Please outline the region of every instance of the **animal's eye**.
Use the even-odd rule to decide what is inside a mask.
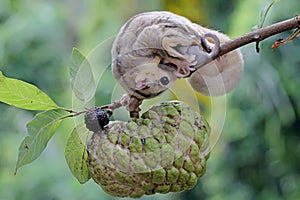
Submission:
[[[160,83],[165,86],[169,84],[169,80],[167,76],[164,76],[160,78]]]

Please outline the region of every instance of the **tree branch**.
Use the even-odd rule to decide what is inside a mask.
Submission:
[[[218,57],[223,55],[233,50],[245,45],[253,42],[257,42],[257,49],[258,47],[258,43],[263,40],[269,37],[280,33],[283,32],[297,28],[300,28],[300,16],[296,16],[296,17],[280,22],[271,25],[264,28],[258,29],[256,30],[239,37],[234,39],[231,41],[224,44],[220,46],[220,50],[217,56]]]

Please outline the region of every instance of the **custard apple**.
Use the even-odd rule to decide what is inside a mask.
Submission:
[[[102,131],[93,133],[88,143],[88,161],[89,171],[94,181],[100,185],[102,189],[113,196],[138,198],[146,194],[176,192],[191,189],[196,185],[198,178],[205,174],[206,162],[209,156],[209,134],[210,130],[209,125],[204,118],[185,103],[178,101],[169,101],[154,106],[137,119],[132,119],[128,122],[116,121],[110,123],[104,127]]]

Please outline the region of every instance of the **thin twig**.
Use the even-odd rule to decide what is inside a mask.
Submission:
[[[272,49],[278,48],[280,46],[287,43],[287,42],[291,41],[295,38],[300,34],[300,29],[299,27],[296,31],[287,38],[285,39],[279,39],[276,41],[275,42],[272,46]]]
[[[300,16],[297,16],[290,19],[280,22],[271,25],[264,28],[261,28],[234,39],[233,40],[222,45],[221,45],[219,53],[217,57],[221,56],[233,50],[250,43],[255,42],[259,42],[271,36],[290,30],[295,29],[300,27]]]
[[[64,116],[58,119],[64,119],[77,116],[82,114],[86,112],[87,111],[79,111],[81,112],[77,112],[69,115]]]
[[[70,113],[78,113],[76,111],[66,108],[62,107],[58,107],[57,109],[60,109]]]

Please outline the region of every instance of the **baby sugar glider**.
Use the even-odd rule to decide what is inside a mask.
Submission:
[[[243,59],[240,50],[235,50],[220,57],[215,59],[219,51],[220,44],[230,41],[229,37],[217,31],[206,28],[194,23],[183,17],[166,11],[154,11],[139,14],[134,16],[125,23],[119,32],[113,44],[112,51],[112,71],[115,77],[129,95],[141,100],[154,97],[162,93],[166,90],[179,78],[187,78],[188,81],[195,90],[206,95],[221,95],[228,92],[234,88],[240,80],[243,72]]]

